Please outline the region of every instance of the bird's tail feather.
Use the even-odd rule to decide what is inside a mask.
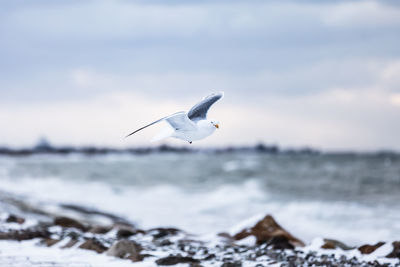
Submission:
[[[174,132],[174,131],[171,127],[167,127],[163,129],[156,135],[151,139],[151,142],[155,142],[160,141],[167,138],[172,136]]]

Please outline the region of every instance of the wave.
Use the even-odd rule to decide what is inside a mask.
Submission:
[[[352,244],[368,243],[377,241],[398,239],[400,234],[400,214],[392,212],[387,206],[368,206],[356,203],[340,201],[289,201],[281,200],[267,194],[258,180],[248,180],[239,184],[232,184],[220,185],[209,191],[200,191],[184,189],[178,185],[167,184],[150,186],[118,185],[97,181],[89,181],[67,180],[55,177],[39,178],[26,177],[17,179],[3,176],[1,180],[1,190],[27,198],[32,202],[44,204],[73,204],[82,205],[113,213],[126,218],[135,222],[141,227],[148,228],[162,226],[171,226],[180,228],[192,233],[201,234],[208,234],[228,231],[236,224],[249,218],[257,218],[268,213],[273,214],[277,221],[295,235],[308,242],[317,236],[336,239]]]

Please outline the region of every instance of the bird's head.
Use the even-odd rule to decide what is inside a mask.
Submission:
[[[211,123],[215,128],[219,129],[219,122],[217,121],[211,121]]]

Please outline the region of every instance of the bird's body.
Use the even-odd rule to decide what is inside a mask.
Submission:
[[[216,93],[218,94],[213,94],[206,97],[192,108],[188,113],[182,111],[160,119],[141,128],[131,133],[127,137],[145,128],[162,121],[165,121],[170,125],[152,139],[152,141],[158,141],[166,138],[171,137],[190,142],[200,140],[212,135],[216,129],[219,128],[218,122],[207,119],[207,113],[211,105],[223,97],[223,93]]]
[[[211,121],[207,120],[199,120],[195,125],[196,129],[192,130],[180,131],[174,131],[173,135],[170,137],[172,137],[186,141],[190,142],[195,141],[197,141],[205,138],[213,134],[216,129],[216,128],[212,123]]]

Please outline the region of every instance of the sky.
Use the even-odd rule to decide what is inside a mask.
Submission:
[[[328,150],[400,150],[400,5],[395,1],[258,1],[166,1],[156,0],[142,1],[112,0],[104,1],[0,0],[0,146],[24,147],[35,144],[39,137],[46,136],[54,145],[91,145],[125,147],[150,145],[149,140],[163,125],[156,126],[127,139],[122,138],[129,132],[161,117],[187,109],[212,92],[225,91],[225,98],[210,109],[209,118],[220,121],[220,129],[212,136],[191,146],[251,145],[260,142],[288,147],[308,146]],[[168,144],[187,145],[179,141],[169,140]]]

